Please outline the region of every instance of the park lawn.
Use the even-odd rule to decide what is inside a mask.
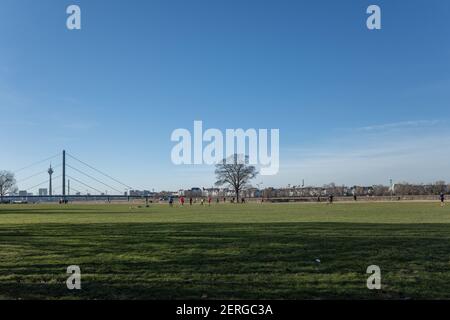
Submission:
[[[215,204],[210,207],[200,205],[170,208],[166,205],[100,205],[0,205],[0,299],[393,299],[450,299],[450,206],[441,208],[438,203],[416,202],[385,203],[283,204]],[[67,278],[66,270],[69,265],[79,265],[82,272],[82,291],[69,291],[64,283]],[[368,290],[366,286],[366,270],[369,265],[379,265],[382,273],[382,290]]]

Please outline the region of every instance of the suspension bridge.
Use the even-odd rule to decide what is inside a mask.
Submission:
[[[63,150],[62,152],[40,160],[23,167],[13,172],[16,177],[19,190],[19,194],[8,195],[3,198],[6,200],[24,200],[24,198],[32,200],[46,199],[51,200],[74,200],[79,199],[94,200],[112,200],[149,197],[150,192],[142,189],[138,192],[130,185],[108,174],[94,166]],[[51,164],[56,161],[56,165]]]

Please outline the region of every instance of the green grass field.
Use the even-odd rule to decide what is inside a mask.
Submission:
[[[450,298],[450,206],[441,209],[438,203],[419,203],[410,203],[272,204],[221,205],[173,208],[163,205],[153,205],[149,208],[126,205],[0,205],[0,299],[234,299],[389,299]],[[82,290],[69,291],[66,287],[66,268],[70,265],[80,265],[82,273]],[[366,286],[366,268],[373,264],[380,266],[382,273],[382,290],[368,290]]]

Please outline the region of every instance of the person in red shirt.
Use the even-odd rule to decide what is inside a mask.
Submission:
[[[184,205],[185,200],[183,196],[180,198],[180,199],[181,206],[185,206]]]
[[[209,207],[211,204],[212,199],[210,196],[208,199]]]

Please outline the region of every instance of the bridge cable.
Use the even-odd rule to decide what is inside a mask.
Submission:
[[[81,192],[75,188],[73,188],[72,186],[69,188],[77,193],[80,193],[81,196]],[[70,196],[72,195],[67,195]]]
[[[95,171],[122,185],[129,189],[133,189],[133,188],[126,184],[118,180],[103,172],[77,158],[70,154],[66,152],[66,155],[81,163]]]
[[[100,193],[101,195],[103,192],[89,185],[84,183],[79,180],[68,175],[66,176],[69,177],[71,179],[72,179],[77,182],[87,187]]]
[[[49,183],[50,180],[49,179],[45,181],[32,187],[26,188],[22,188],[25,190],[33,190],[35,188],[47,183]],[[57,179],[63,176],[61,175],[55,177],[53,177],[52,180],[55,179]],[[53,187],[52,190],[53,192]]]
[[[88,177],[93,180],[94,180],[99,183],[104,185],[109,188],[115,191],[119,192],[119,194],[123,192],[107,184],[84,172],[78,169],[73,167],[73,166],[66,164],[66,166]]]
[[[45,171],[43,171],[29,176],[25,178],[21,179],[17,181],[16,182],[16,183],[20,183],[28,180],[32,178],[40,175],[46,173],[48,174],[47,170]],[[51,168],[54,169],[59,167],[63,165],[60,164]]]
[[[34,166],[50,160],[59,156],[61,155],[59,153],[51,157],[38,161],[27,166],[26,166],[12,172],[15,174],[26,169],[30,168]]]

